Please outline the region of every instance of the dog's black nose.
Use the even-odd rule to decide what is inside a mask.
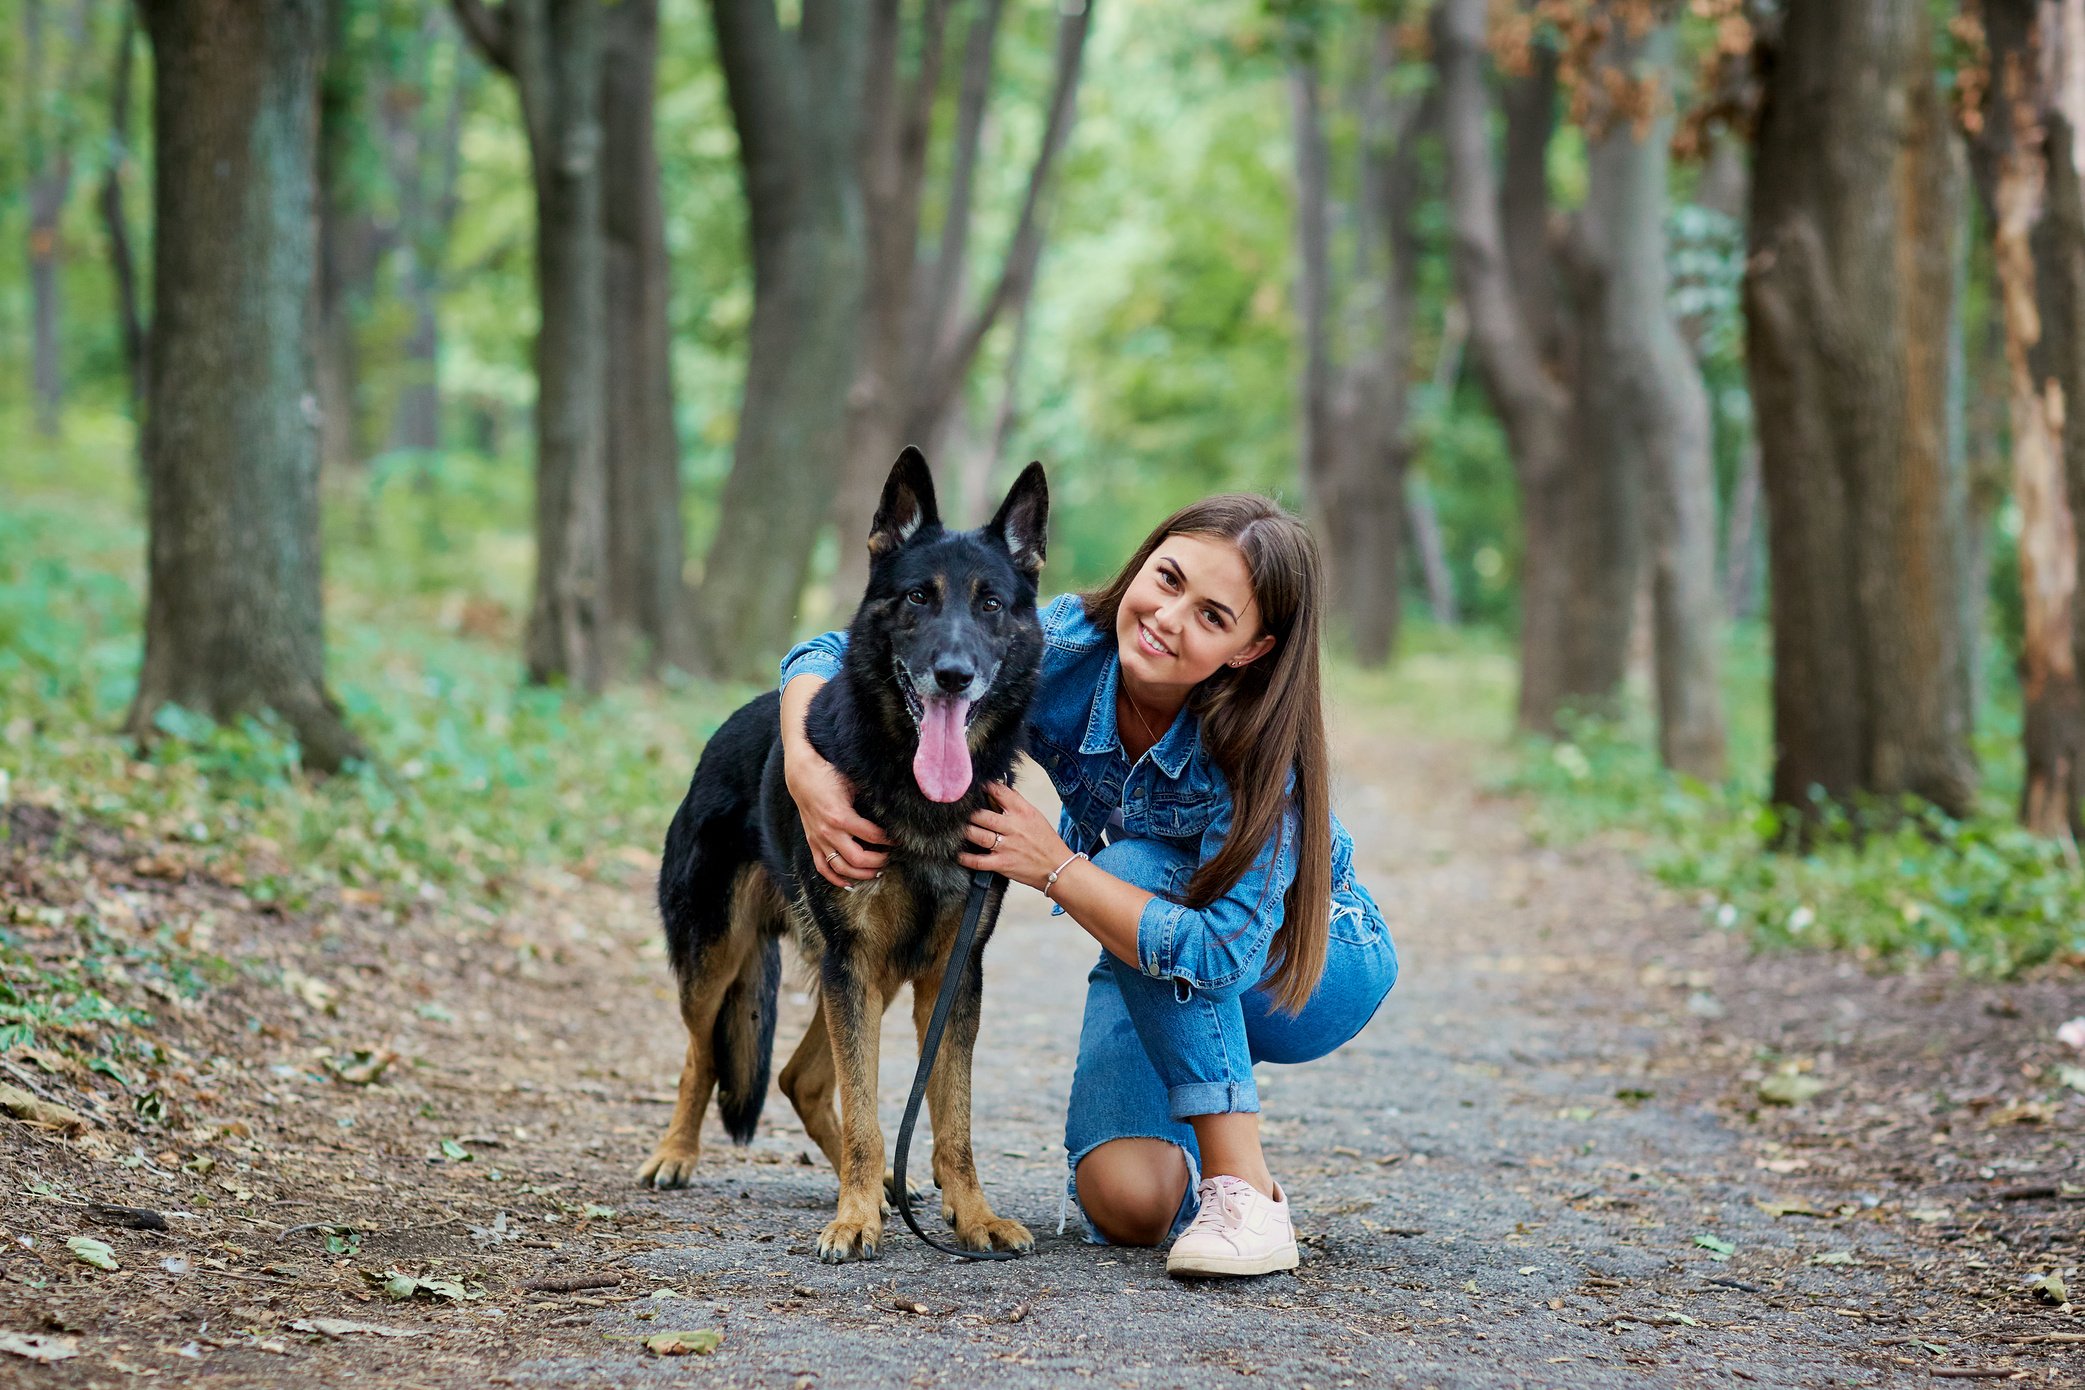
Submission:
[[[965,665],[951,664],[937,664],[934,670],[935,679],[942,690],[951,695],[967,690],[974,678],[974,673]]]

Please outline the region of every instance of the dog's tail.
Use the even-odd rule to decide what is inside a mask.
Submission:
[[[780,939],[764,932],[756,949],[748,954],[736,978],[726,991],[713,1029],[712,1054],[717,1080],[719,1113],[732,1139],[742,1146],[753,1139],[768,1087],[781,971]]]

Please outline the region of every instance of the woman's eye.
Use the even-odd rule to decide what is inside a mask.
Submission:
[[[1204,609],[1204,617],[1214,626],[1221,626],[1221,618],[1215,609]]]
[[[995,595],[987,594],[981,599],[980,606],[985,613],[993,613],[999,611],[1002,606],[1001,600]]]
[[[928,601],[928,595],[924,589],[916,587],[908,591],[905,596],[906,600],[911,604],[924,606]]]
[[[1171,571],[1165,571],[1161,570],[1160,575],[1161,581],[1169,588],[1175,587],[1176,581],[1174,576]]]

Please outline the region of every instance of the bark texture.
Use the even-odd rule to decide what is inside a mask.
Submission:
[[[1552,216],[1546,174],[1547,148],[1556,123],[1557,54],[1537,45],[1528,72],[1502,85],[1506,130],[1501,173],[1494,165],[1486,40],[1487,0],[1445,0],[1433,13],[1434,52],[1439,72],[1456,284],[1469,319],[1474,362],[1508,439],[1522,503],[1520,726],[1554,734],[1566,709],[1603,713],[1612,708],[1624,674],[1640,550],[1637,468],[1619,421],[1614,364],[1607,351],[1608,210],[1591,202],[1575,220]]]
[[[868,6],[849,0],[805,0],[797,27],[783,28],[773,0],[710,0],[747,195],[755,297],[734,459],[695,602],[697,665],[711,674],[764,678],[768,661],[790,636],[814,541],[841,474],[847,389],[855,366],[866,261],[856,136],[867,54]]]
[[[314,173],[318,79],[323,45],[322,0],[282,0],[260,7],[233,0],[149,0],[140,6],[154,53],[155,322],[150,349],[145,447],[149,492],[148,589],[144,661],[129,726],[141,738],[151,737],[159,711],[170,702],[219,719],[265,709],[277,712],[300,739],[306,766],[330,771],[358,749],[323,681],[316,428],[308,407],[311,379],[307,337],[315,264]]]
[[[2077,317],[2085,301],[2085,203],[2081,203],[2076,134],[2085,113],[2085,0],[1985,0],[1982,10],[1992,60],[1972,161],[1993,236],[1992,257],[2003,326],[2013,490],[2020,517],[2018,551],[2024,620],[2021,668],[2025,771],[2020,812],[2027,829],[2074,842],[2081,829],[2081,752],[2085,752],[2085,709],[2078,672],[2077,603],[2079,554],[2072,461],[2080,455],[2085,425],[2072,419],[2085,397],[2085,344]]]
[[[603,51],[602,122],[605,141],[603,195],[606,268],[606,468],[607,544],[605,621],[619,664],[641,651],[647,668],[687,663],[687,604],[682,572],[685,549],[671,363],[669,272],[654,121],[659,42],[658,0],[625,0],[607,11]]]
[[[1792,0],[1758,46],[1763,79],[1748,233],[1747,360],[1758,421],[1769,543],[1776,756],[1771,795],[1807,821],[1822,800],[1918,795],[1955,814],[1968,810],[1976,779],[1969,747],[1967,671],[1956,575],[1962,499],[1949,465],[1947,406],[1961,162],[1935,81],[1927,8],[1888,0]]]
[[[126,7],[117,42],[111,88],[109,157],[97,197],[116,292],[115,309],[134,416],[140,418],[145,392],[145,355],[146,331],[138,291],[135,256],[131,244],[123,184],[133,165],[131,150],[131,101],[137,39],[135,11]]]
[[[1665,766],[1705,780],[1719,779],[1724,769],[1725,737],[1720,688],[1721,605],[1716,570],[1716,526],[1709,403],[1695,360],[1670,309],[1666,227],[1669,157],[1673,120],[1666,94],[1674,68],[1674,41],[1670,26],[1660,25],[1639,38],[1618,18],[1602,60],[1603,74],[1612,73],[1642,100],[1603,114],[1589,156],[1589,202],[1609,210],[1604,354],[1613,367],[1619,420],[1640,468],[1648,556],[1659,750]]]
[[[603,552],[605,547],[605,292],[600,98],[603,7],[594,0],[512,0],[490,9],[479,0],[455,0],[457,16],[489,61],[516,82],[530,151],[537,215],[537,278],[542,319],[536,345],[536,574],[525,641],[526,668],[533,682],[566,682],[591,693],[602,683]]]

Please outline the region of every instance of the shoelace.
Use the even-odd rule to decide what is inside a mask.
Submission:
[[[1213,1180],[1201,1184],[1210,1194],[1202,1198],[1200,1208],[1189,1229],[1193,1231],[1212,1228],[1221,1229],[1227,1224],[1234,1226],[1243,1223],[1243,1207],[1229,1185]]]

